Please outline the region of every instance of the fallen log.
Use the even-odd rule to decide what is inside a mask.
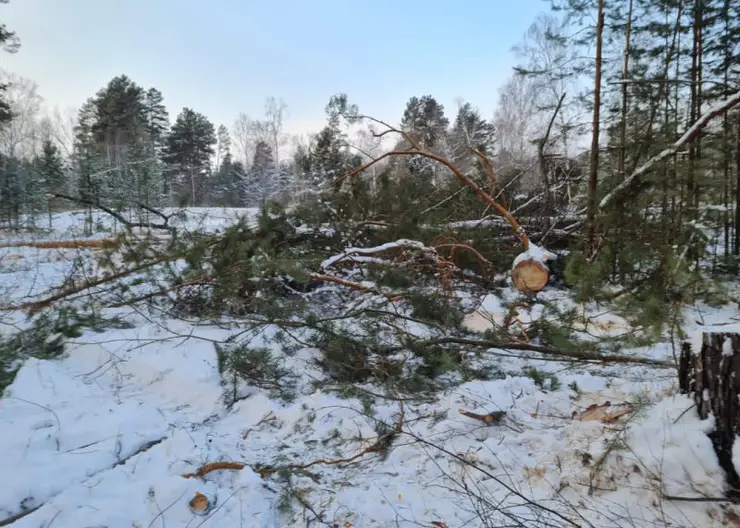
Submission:
[[[180,476],[187,479],[196,477],[201,478],[213,471],[220,470],[241,470],[247,465],[241,462],[225,461],[208,463],[200,467],[196,472],[181,474]]]
[[[519,291],[531,293],[535,293],[541,291],[547,284],[549,280],[549,269],[547,265],[548,261],[556,259],[557,255],[539,247],[530,241],[529,246],[526,251],[517,256],[513,263],[511,275],[513,284]]]
[[[91,248],[100,249],[116,247],[121,242],[116,239],[109,238],[105,239],[91,239],[69,240],[22,241],[13,241],[0,243],[0,248],[11,248],[28,247],[40,249],[68,249]]]
[[[522,260],[513,267],[512,272],[512,280],[514,285],[519,291],[526,292],[537,292],[542,290],[547,284],[549,280],[549,271],[546,265],[535,260]]]
[[[569,350],[562,348],[558,348],[526,342],[510,342],[452,336],[447,336],[419,342],[419,345],[424,346],[451,344],[464,345],[472,347],[513,351],[525,351],[538,353],[556,360],[562,360],[566,358],[586,362],[596,362],[602,364],[611,363],[640,364],[663,368],[670,368],[675,366],[675,362],[650,358],[618,354],[604,354],[591,350]]]

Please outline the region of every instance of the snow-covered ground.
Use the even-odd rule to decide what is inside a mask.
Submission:
[[[65,240],[91,238],[100,238],[106,233],[114,232],[121,227],[116,220],[106,213],[96,210],[89,213],[83,210],[53,213],[49,229],[49,218],[43,215],[36,219],[36,235],[29,230],[23,233],[23,240],[46,239],[61,239]],[[165,216],[169,216],[168,224],[173,227],[184,229],[211,232],[222,230],[225,226],[241,217],[251,218],[258,214],[259,209],[249,208],[164,208],[160,210]],[[137,217],[123,214],[128,220],[135,221],[139,219],[155,223],[162,223],[163,219],[153,214],[145,218]],[[94,236],[84,236],[85,219],[91,213]],[[17,236],[9,233],[0,231],[3,239],[17,240]],[[30,227],[30,222],[24,222],[26,227]]]
[[[213,343],[228,338],[228,330],[171,320],[149,321],[137,315],[135,328],[90,332],[69,341],[67,355],[57,360],[28,359],[0,402],[0,450],[5,456],[0,473],[0,524],[20,528],[127,527],[394,527],[461,527],[508,526],[680,527],[739,526],[740,515],[722,503],[666,500],[664,496],[721,497],[724,479],[706,434],[712,423],[697,420],[689,399],[676,393],[675,371],[638,365],[580,366],[557,362],[491,356],[508,374],[505,379],[467,382],[431,401],[350,398],[314,391],[305,383],[293,402],[275,401],[258,389],[227,411]],[[91,258],[93,251],[3,247],[0,251],[0,285],[12,287],[14,303],[31,292],[39,294]],[[738,321],[737,307],[724,309],[696,306],[686,313],[691,333]],[[385,457],[371,452],[343,464],[332,461],[354,457],[378,439],[378,423],[396,425],[402,412],[403,431]],[[217,230],[248,210],[192,210],[187,226]],[[628,403],[641,411],[611,423],[576,414],[604,402]],[[60,239],[80,233],[80,217],[68,213],[55,219],[56,230],[46,237]],[[213,471],[202,478],[183,478],[205,464],[222,461],[243,462],[245,468]],[[211,497],[215,506],[204,516],[195,515],[188,506],[197,491]],[[307,349],[288,359],[296,370],[311,376],[313,351]],[[318,460],[323,462],[261,478],[259,466],[305,465]],[[633,352],[662,360],[673,356],[668,343]],[[504,420],[491,426],[458,411],[484,414],[505,410]],[[558,386],[539,382],[525,372],[532,366],[557,378]],[[501,300],[488,296],[479,310],[500,318]],[[547,300],[568,302],[559,292],[546,291]],[[17,312],[1,319],[5,322],[23,319]],[[619,325],[618,318],[605,317],[603,324]]]

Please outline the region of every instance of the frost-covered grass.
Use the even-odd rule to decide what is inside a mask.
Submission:
[[[272,400],[265,391],[251,387],[249,397],[226,409],[214,343],[228,339],[231,330],[167,319],[157,320],[121,308],[115,313],[130,320],[134,327],[93,332],[69,340],[65,357],[56,360],[28,359],[0,402],[0,451],[5,454],[0,490],[0,522],[28,510],[36,510],[10,524],[15,528],[105,526],[110,528],[163,526],[271,527],[328,526],[366,527],[419,526],[477,527],[500,526],[690,527],[719,526],[729,515],[718,503],[671,501],[663,496],[721,496],[724,480],[706,434],[712,423],[697,420],[689,399],[676,393],[675,371],[638,365],[587,365],[499,356],[488,357],[505,376],[500,379],[469,381],[430,400],[380,398],[381,389],[364,385],[348,399],[314,389],[309,380],[319,375],[311,360],[317,352],[307,348],[285,359],[287,367],[302,374],[293,401]],[[54,285],[70,273],[70,266],[92,265],[92,250],[0,249],[0,283],[12,287],[14,303]],[[694,306],[685,313],[690,333],[736,321],[737,309]],[[613,424],[573,419],[573,413],[604,402],[632,404],[636,413]],[[318,463],[302,470],[295,468],[321,459],[328,461],[353,457],[375,442],[381,432],[396,424],[403,411],[403,430],[386,456],[370,453],[344,464]],[[191,211],[188,227],[215,231],[246,210]],[[203,479],[181,477],[207,463],[226,460],[246,463],[245,469],[213,471]],[[197,490],[217,499],[209,516],[196,517],[187,506]],[[59,230],[46,236],[59,240],[78,232],[80,217],[60,215]],[[459,410],[482,414],[505,410],[507,416],[498,425],[488,425],[460,414]],[[631,352],[656,359],[672,358],[672,347],[668,342]],[[503,299],[487,296],[479,309],[500,319]],[[600,331],[624,331],[624,320],[602,313]],[[567,306],[572,302],[565,293],[547,289],[542,295],[545,300]],[[264,479],[251,468],[268,465],[288,467]],[[543,315],[537,307],[519,315],[524,324]],[[23,314],[10,313],[2,321],[21,323]]]

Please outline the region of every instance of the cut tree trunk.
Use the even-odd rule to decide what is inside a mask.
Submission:
[[[516,288],[520,291],[533,293],[541,291],[547,284],[549,279],[549,271],[546,265],[536,260],[531,259],[523,260],[516,264],[512,270],[512,280]]]
[[[727,498],[740,499],[740,478],[732,460],[733,448],[735,437],[740,431],[740,404],[738,398],[740,391],[740,333],[703,333],[701,350],[693,351],[690,343],[683,343],[681,353],[678,372],[680,392],[693,397],[700,419],[707,419],[711,413],[715,418],[715,428],[708,436],[711,440],[721,468],[724,470],[729,489]]]

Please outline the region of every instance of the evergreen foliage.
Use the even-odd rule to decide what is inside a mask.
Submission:
[[[192,205],[203,205],[205,201],[207,185],[211,169],[210,159],[215,153],[214,148],[217,142],[214,125],[204,116],[189,108],[184,108],[178,116],[170,131],[165,148],[164,158],[172,188],[180,197],[179,201]]]
[[[9,30],[5,23],[0,23],[0,46],[4,51],[12,53],[17,52],[20,42],[15,32]],[[4,99],[3,94],[7,88],[7,84],[0,83],[0,126],[12,120],[13,116],[12,110],[8,102]],[[0,3],[7,3],[8,0],[2,0]]]
[[[328,101],[326,125],[287,156],[282,125],[284,104],[269,100],[263,121],[244,118],[232,134],[192,108],[184,108],[171,125],[162,92],[142,86],[124,74],[115,77],[84,103],[78,113],[72,152],[66,154],[50,135],[25,137],[24,150],[5,145],[0,155],[0,222],[9,229],[33,228],[45,212],[51,228],[55,210],[86,208],[88,236],[94,232],[92,211],[99,208],[115,215],[121,243],[104,257],[113,274],[130,265],[144,270],[136,279],[158,293],[146,302],[168,313],[214,320],[247,320],[256,328],[273,328],[287,354],[299,345],[317,350],[311,364],[325,374],[322,384],[381,382],[397,391],[435,389],[457,380],[500,374],[504,367],[486,373],[461,360],[460,340],[472,334],[461,326],[465,296],[502,287],[522,243],[505,221],[438,159],[451,160],[464,176],[512,210],[534,242],[561,255],[551,269],[553,287],[568,288],[579,302],[604,304],[626,317],[635,331],[598,342],[604,352],[649,343],[677,321],[682,306],[700,299],[712,302],[723,295],[718,283],[737,271],[740,263],[740,108],[731,109],[647,171],[640,184],[611,195],[638,168],[671,146],[700,116],[738,90],[740,75],[740,25],[729,0],[632,0],[624,2],[553,0],[551,14],[537,19],[517,50],[521,62],[513,79],[502,88],[500,107],[490,121],[465,101],[450,115],[433,95],[411,96],[391,133],[379,121],[366,118],[344,93]],[[260,208],[256,226],[244,219],[215,236],[181,232],[167,223],[177,219],[164,208],[183,205]],[[249,370],[277,391],[281,361],[240,341],[221,351],[225,376],[246,377]],[[555,348],[582,351],[589,348],[577,311],[546,307],[563,324],[534,323],[527,338]],[[375,248],[387,244],[390,249],[346,259],[328,271],[320,263],[350,248]],[[596,150],[578,151],[592,133],[582,116],[596,110]],[[509,341],[520,338],[514,324],[475,338]],[[0,126],[12,126],[19,109],[0,99]],[[598,36],[605,42],[603,60],[596,61],[591,47]],[[390,149],[396,152],[363,172],[357,169]],[[15,35],[0,24],[0,45],[11,43]],[[134,288],[126,283],[116,293],[131,303]],[[534,380],[553,389],[557,382],[531,373]],[[166,231],[170,239],[157,243],[151,229]],[[132,225],[150,227],[148,235],[133,235]],[[418,247],[393,247],[398,240],[417,241]],[[360,146],[353,129],[362,128],[365,141]],[[514,302],[530,307],[533,299],[523,296]],[[233,383],[231,400],[240,397]]]

